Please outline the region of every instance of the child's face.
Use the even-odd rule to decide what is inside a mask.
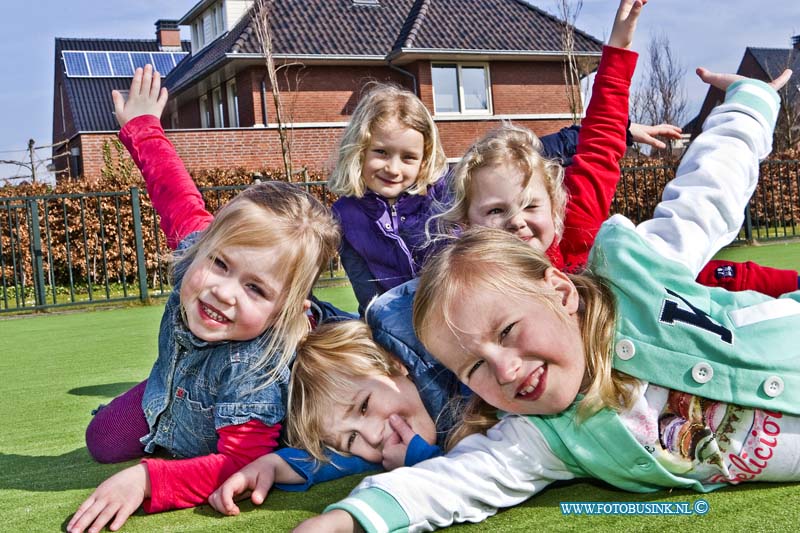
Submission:
[[[472,177],[470,195],[471,199],[467,213],[468,224],[503,229],[517,236],[533,247],[544,251],[548,249],[555,239],[555,228],[553,218],[551,199],[540,176],[533,175],[531,186],[532,198],[528,206],[521,206],[522,196],[523,172],[515,165],[507,163],[501,165],[485,166],[475,170]]]
[[[415,184],[420,170],[424,153],[424,138],[421,132],[407,127],[399,123],[395,118],[381,126],[377,126],[371,130],[371,141],[366,150],[362,171],[362,178],[367,188],[391,201],[395,200],[402,192]]]
[[[451,309],[451,325],[443,325],[441,320],[429,345],[431,352],[465,384],[489,404],[504,411],[517,414],[553,414],[563,411],[572,403],[582,387],[585,371],[585,360],[577,315],[578,297],[565,275],[551,268],[560,285],[555,287],[552,280],[541,281],[544,288],[556,288],[552,306],[535,297],[503,294],[487,289],[468,290],[461,301]]]
[[[376,375],[352,379],[352,395],[346,393],[345,402],[335,405],[332,410],[328,427],[324,428],[326,434],[325,443],[335,449],[353,454],[371,462],[383,463],[383,448],[400,442],[400,437],[392,428],[389,422],[390,415],[395,414],[401,417],[414,431],[430,444],[434,444],[436,440],[435,424],[425,409],[415,385],[406,375],[392,376]]]
[[[281,271],[282,252],[274,247],[264,248],[224,247],[215,258],[198,255],[191,264],[183,280],[180,292],[181,303],[184,309],[187,326],[197,337],[210,342],[227,340],[240,341],[249,340],[258,336],[271,326],[277,314],[276,304],[284,289],[283,278],[275,274]]]

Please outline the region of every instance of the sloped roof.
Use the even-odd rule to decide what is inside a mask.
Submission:
[[[283,0],[274,3],[271,24],[273,36],[273,52],[277,58],[387,61],[401,54],[430,53],[468,54],[472,53],[493,54],[523,53],[535,55],[561,54],[561,21],[521,0],[380,0],[377,5],[357,5],[351,0]],[[251,14],[247,14],[232,30],[183,62],[167,78],[166,85],[176,93],[224,63],[239,57],[261,55]],[[599,55],[602,45],[601,41],[585,33],[576,31],[576,49],[579,54]]]
[[[61,52],[70,50],[91,51],[142,52],[160,52],[157,40],[104,39],[55,38],[55,68],[61,70],[64,93],[69,103],[68,107],[73,115],[73,121],[76,131],[112,131],[118,129],[118,125],[113,115],[113,106],[111,95],[111,90],[128,90],[132,77],[70,77],[66,74]],[[181,46],[186,53],[190,50],[190,42],[184,41]]]
[[[793,73],[789,83],[796,86],[800,84],[800,51],[793,48],[785,49],[763,48],[748,47],[745,53],[749,52],[769,78],[775,79],[785,68],[793,69]]]

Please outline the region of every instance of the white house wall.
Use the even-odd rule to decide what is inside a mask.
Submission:
[[[253,4],[253,0],[226,0],[224,3],[224,12],[226,28],[226,31],[230,31],[240,20],[247,12]]]

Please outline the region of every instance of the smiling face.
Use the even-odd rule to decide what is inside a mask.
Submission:
[[[384,375],[351,378],[352,390],[345,395],[346,402],[334,405],[328,424],[325,428],[325,443],[335,449],[353,454],[373,463],[383,463],[382,451],[385,445],[399,443],[399,437],[392,428],[389,422],[390,415],[395,414],[401,417],[414,431],[430,444],[436,444],[436,431],[434,423],[424,406],[414,383],[405,375],[388,376]]]
[[[438,332],[427,341],[427,348],[464,383],[489,404],[504,411],[517,414],[552,414],[561,412],[572,403],[583,386],[586,368],[578,316],[579,297],[574,286],[564,274],[550,267],[540,285],[552,302],[530,295],[501,294],[491,289],[476,287],[466,291],[459,303],[450,309],[448,326],[440,318],[433,330]]]
[[[401,124],[395,118],[375,127],[371,131],[371,140],[365,151],[362,173],[362,178],[367,188],[392,202],[404,191],[415,184],[421,168],[424,151],[424,138],[422,133]]]
[[[226,246],[213,257],[198,255],[193,261],[184,277],[180,291],[180,298],[187,326],[191,332],[202,340],[213,342],[229,340],[241,341],[254,339],[272,325],[277,315],[277,305],[284,288],[284,280],[275,274],[280,271],[283,253],[275,247],[257,248]]]
[[[509,163],[490,165],[479,168],[473,172],[469,194],[470,202],[467,212],[468,224],[507,230],[533,247],[544,251],[550,247],[555,239],[556,235],[551,198],[541,178],[535,175],[531,177],[529,189],[530,200],[522,205],[523,200],[527,195],[523,190],[524,175],[517,166]]]

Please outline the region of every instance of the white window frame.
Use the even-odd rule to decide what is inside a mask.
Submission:
[[[208,104],[208,95],[202,95],[199,99],[200,118],[200,122],[201,128],[205,129],[210,127],[210,116]]]
[[[435,115],[440,116],[473,115],[493,115],[490,71],[489,64],[481,62],[471,62],[441,61],[441,62],[431,62],[431,80],[433,79],[433,67],[456,66],[458,93],[458,103],[459,111],[439,111],[435,109],[435,95],[436,89],[432,81],[433,102]],[[464,91],[462,81],[462,67],[482,67],[484,71],[485,87],[487,102],[487,109],[483,110],[467,110],[464,106]]]
[[[212,90],[212,102],[214,125],[215,128],[225,128],[224,119],[224,112],[221,85]]]
[[[235,79],[230,79],[226,85],[226,91],[229,122],[229,127],[239,127],[239,120],[238,97],[236,81]]]
[[[179,115],[178,111],[173,111],[170,115],[170,128],[173,129],[178,129],[179,127]]]
[[[225,33],[226,30],[225,23],[223,4],[221,1],[217,6],[216,10],[217,21],[218,35]]]

